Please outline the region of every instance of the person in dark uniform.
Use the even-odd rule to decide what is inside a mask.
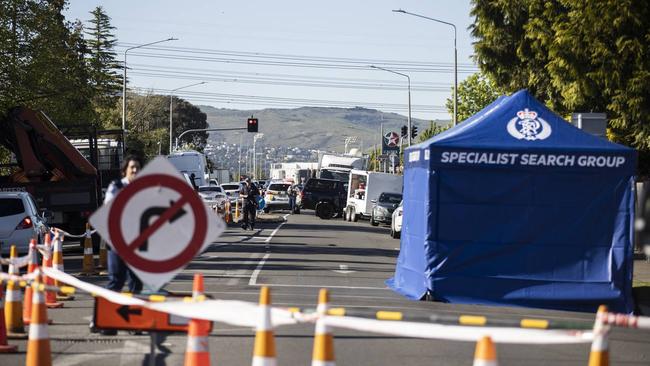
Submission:
[[[245,182],[241,186],[239,192],[239,196],[243,201],[243,220],[242,229],[246,230],[247,228],[254,229],[255,221],[255,216],[258,205],[257,200],[258,195],[259,197],[259,191],[255,185],[251,182],[250,178],[246,178]]]

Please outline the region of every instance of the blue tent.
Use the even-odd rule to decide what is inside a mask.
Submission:
[[[447,302],[531,307],[594,312],[601,303],[616,311],[628,313],[633,311],[632,289],[633,257],[634,178],[636,166],[636,151],[580,131],[548,109],[524,89],[508,97],[501,97],[472,117],[455,127],[405,150],[404,196],[404,225],[402,229],[401,248],[394,276],[386,282],[392,289],[412,299],[421,299],[428,292],[435,300]]]

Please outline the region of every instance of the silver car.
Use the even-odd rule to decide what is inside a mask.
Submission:
[[[44,236],[49,230],[44,217],[39,216],[39,210],[32,196],[26,192],[0,192],[0,251],[4,257],[9,254],[11,245],[16,245],[19,253],[26,253],[29,247],[29,243],[32,238],[37,239],[38,243],[43,243]]]
[[[230,200],[232,207],[235,207],[235,204],[239,197],[239,195],[240,183],[222,183],[221,186],[223,190]]]

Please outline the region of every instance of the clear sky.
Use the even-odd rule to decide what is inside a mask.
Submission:
[[[119,61],[123,61],[126,48],[173,37],[177,40],[128,51],[127,58],[129,87],[166,95],[176,88],[182,88],[173,93],[194,103],[234,109],[290,108],[302,106],[366,107],[407,115],[407,77],[367,67],[374,65],[406,74],[411,78],[412,116],[425,119],[452,119],[444,107],[446,98],[450,98],[454,77],[454,34],[451,26],[413,16],[390,11],[399,9],[455,24],[457,28],[458,70],[459,82],[478,70],[471,60],[472,48],[468,27],[471,23],[469,0],[454,1],[376,0],[341,1],[251,0],[246,1],[148,0],[72,0],[65,15],[68,20],[80,19],[85,22],[91,18],[90,11],[101,5],[110,17],[118,43],[117,52]],[[207,84],[184,87],[204,80]]]

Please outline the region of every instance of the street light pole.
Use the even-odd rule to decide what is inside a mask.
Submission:
[[[457,33],[456,26],[453,24],[448,22],[433,18],[413,13],[411,13],[401,9],[391,11],[397,12],[406,14],[422,18],[444,24],[448,25],[453,27],[454,33],[454,109],[453,124],[454,126],[458,123],[457,118],[458,118],[457,109],[457,100],[458,102],[457,93],[458,85],[457,81],[458,77],[457,58]]]
[[[206,82],[200,82],[184,86],[171,90],[170,95],[170,100],[169,127],[169,154],[173,153],[172,152],[172,147],[173,121],[173,117],[172,119],[173,111],[173,98],[174,92],[183,89],[199,85],[206,84]]]
[[[389,72],[395,74],[403,76],[407,78],[408,86],[408,116],[407,131],[408,145],[410,148],[411,144],[411,95],[410,78],[408,75],[398,72],[384,68],[372,65],[369,66],[372,68],[377,69]]]
[[[256,141],[261,138],[263,137],[263,133],[256,133],[258,134],[254,135],[253,148],[253,157],[252,155],[253,161],[253,180],[255,180],[257,179],[256,160]]]

